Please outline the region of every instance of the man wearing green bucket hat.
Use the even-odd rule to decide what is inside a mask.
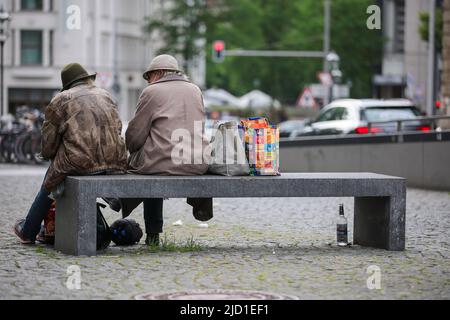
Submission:
[[[127,164],[127,153],[124,140],[121,136],[122,124],[120,120],[116,103],[108,92],[93,85],[97,74],[90,74],[78,63],[71,63],[63,68],[61,73],[62,91],[54,97],[45,111],[45,119],[42,130],[42,157],[52,161],[50,165],[41,188],[32,205],[26,218],[17,222],[13,230],[23,244],[33,244],[41,228],[41,224],[52,205],[51,192],[56,198],[61,191],[65,178],[70,175],[92,175],[125,173]]]
[[[72,87],[74,87],[77,82],[85,83],[87,79],[88,80],[95,81],[97,73],[90,74],[78,63],[72,63],[65,66],[61,72],[62,88],[61,92],[65,91]]]

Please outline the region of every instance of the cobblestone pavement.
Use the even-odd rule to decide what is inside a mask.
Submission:
[[[149,252],[143,244],[127,248],[111,247],[96,257],[77,257],[65,256],[46,246],[21,246],[11,231],[14,221],[25,216],[43,177],[46,168],[0,165],[0,215],[3,222],[0,226],[0,299],[131,299],[138,294],[148,292],[163,292],[192,289],[229,289],[252,290],[294,295],[302,299],[450,299],[450,193],[409,189],[407,197],[407,251],[393,252],[356,246],[341,248],[335,246],[335,221],[339,203],[344,203],[349,220],[349,229],[352,230],[353,198],[247,199],[215,199],[215,217],[206,228],[200,228],[183,199],[165,200],[165,237],[181,244],[192,238],[201,246],[201,251],[175,252]],[[81,290],[67,290],[67,267],[77,264],[81,269]],[[369,290],[366,283],[369,276],[366,268],[376,264],[381,270],[381,290]],[[106,209],[105,216],[109,223],[119,218],[117,213]],[[142,207],[131,216],[143,226]],[[176,220],[183,220],[183,226],[172,226]]]

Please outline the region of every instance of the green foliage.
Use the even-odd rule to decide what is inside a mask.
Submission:
[[[216,1],[221,5],[207,8],[202,0],[175,0],[173,7],[166,12],[167,17],[151,24],[149,30],[159,30],[168,45],[160,51],[182,54],[189,59],[199,51],[195,46],[195,39],[205,38],[207,42],[205,49],[207,53],[207,86],[224,88],[236,95],[242,95],[253,89],[260,89],[286,104],[293,104],[304,87],[312,83],[318,83],[317,74],[323,67],[323,60],[315,58],[277,58],[227,57],[222,64],[214,63],[210,54],[213,42],[217,40],[224,40],[227,50],[237,49],[258,50],[308,50],[321,51],[323,46],[323,1],[311,0],[230,0]],[[368,6],[374,4],[374,0],[333,0],[332,5],[331,34],[331,48],[341,56],[341,69],[343,73],[343,82],[351,81],[352,85],[351,96],[356,97],[370,97],[372,90],[372,78],[381,64],[382,50],[382,36],[380,30],[370,30],[365,26],[368,18],[366,11]],[[175,23],[168,21],[178,21],[188,19],[187,27],[175,27]],[[205,35],[198,31],[200,25],[206,25]],[[186,5],[187,2],[195,3],[195,9]]]
[[[436,52],[441,53],[442,51],[443,28],[443,13],[441,8],[436,8],[435,27],[435,42]],[[429,38],[429,12],[421,12],[419,15],[420,20],[419,31],[422,40],[428,42]]]
[[[331,48],[335,50],[339,55],[341,59],[341,69],[343,73],[343,83],[351,81],[352,85],[351,94],[353,98],[367,98],[372,96],[372,76],[377,73],[381,64],[383,45],[383,39],[381,30],[369,30],[366,26],[366,22],[368,18],[366,11],[367,7],[375,2],[368,0],[339,0],[334,2],[331,26]]]
[[[167,53],[175,55],[182,55],[184,63],[183,69],[189,74],[189,63],[194,57],[200,53],[203,49],[199,42],[203,40],[205,36],[206,26],[209,20],[209,13],[206,7],[204,0],[173,0],[169,9],[163,11],[159,17],[147,17],[147,22],[146,31],[151,34],[158,31],[164,41],[164,45],[159,51],[159,53]]]
[[[257,1],[247,0],[228,0],[225,8],[215,15],[208,27],[208,38],[207,51],[212,45],[213,41],[219,39],[225,41],[227,50],[238,48],[253,49],[264,49],[264,34],[261,28],[262,14],[262,9],[258,6]],[[208,86],[215,86],[224,88],[233,92],[238,95],[244,94],[251,90],[256,79],[262,79],[264,72],[264,59],[250,58],[226,57],[225,62],[221,64],[217,64],[213,63],[211,58],[208,54],[207,77]]]

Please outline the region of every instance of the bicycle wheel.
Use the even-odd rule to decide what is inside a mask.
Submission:
[[[33,156],[34,162],[37,164],[42,164],[48,162],[41,156],[42,146],[42,135],[40,130],[34,130],[31,134],[31,148]]]
[[[4,156],[3,144],[4,136],[2,135],[0,135],[0,163],[5,163],[6,161],[6,160]]]
[[[32,164],[35,162],[34,157],[32,145],[32,136],[30,132],[29,132],[19,135],[15,142],[15,144],[14,151],[17,157],[18,162],[21,163],[28,164]]]
[[[15,148],[15,143],[17,135],[13,133],[9,133],[11,134],[6,135],[2,141],[2,151],[3,157],[7,163],[16,163],[18,162],[17,157],[14,150]]]

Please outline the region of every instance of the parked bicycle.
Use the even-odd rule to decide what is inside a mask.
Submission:
[[[36,109],[31,109],[28,107],[22,107],[17,109],[16,117],[9,115],[5,116],[0,119],[0,162],[32,164],[42,164],[44,161],[40,155],[41,149],[41,142],[42,138],[41,134],[41,130],[44,119],[43,113]]]

